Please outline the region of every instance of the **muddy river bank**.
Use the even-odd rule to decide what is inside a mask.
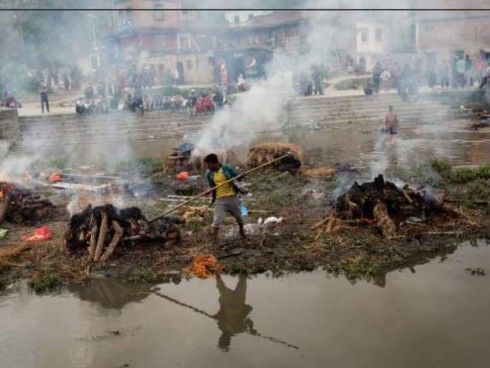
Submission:
[[[57,205],[43,224],[52,230],[51,240],[32,244],[19,241],[22,236],[33,232],[38,225],[18,225],[5,223],[4,227],[9,231],[0,250],[1,277],[4,285],[23,278],[42,284],[55,275],[58,281],[72,283],[99,276],[118,278],[135,282],[160,281],[188,275],[183,270],[191,266],[196,256],[215,256],[227,274],[243,274],[250,275],[267,272],[277,275],[323,268],[331,273],[344,275],[350,280],[364,278],[377,280],[382,285],[386,272],[423,263],[439,255],[451,254],[462,242],[490,239],[490,224],[488,180],[490,173],[482,169],[454,170],[440,162],[441,174],[431,167],[422,167],[416,172],[399,170],[389,175],[409,178],[416,174],[442,192],[450,201],[442,212],[435,212],[426,219],[418,214],[397,222],[394,238],[384,237],[380,224],[369,215],[353,221],[339,219],[334,229],[316,226],[335,212],[338,194],[349,189],[345,185],[363,176],[358,172],[339,173],[325,178],[312,178],[268,171],[249,176],[242,184],[250,193],[242,198],[250,213],[245,219],[246,240],[240,239],[234,219],[227,218],[220,232],[219,244],[212,243],[209,226],[213,217],[208,198],[204,198],[193,205],[206,207],[205,214],[192,217],[180,226],[181,241],[177,244],[145,243],[137,241],[118,247],[108,262],[93,264],[87,273],[88,245],[68,249],[64,240],[70,216],[67,210],[71,197],[62,192],[47,191],[43,194]],[[153,218],[178,204],[164,195],[179,193],[184,190],[191,196],[207,188],[203,179],[184,183],[168,174],[156,173],[150,176],[145,195],[118,197],[115,201],[123,207],[138,206],[147,218]],[[93,200],[105,202],[108,198],[78,198],[82,210],[89,203],[97,205]],[[409,206],[412,199],[401,197],[401,206]],[[173,213],[178,219],[185,214],[185,207]],[[269,224],[259,224],[267,216],[273,221]],[[455,179],[466,181],[462,184],[448,182]]]

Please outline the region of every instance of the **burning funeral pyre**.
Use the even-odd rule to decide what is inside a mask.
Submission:
[[[399,189],[395,184],[384,180],[383,175],[378,175],[373,182],[366,182],[360,185],[356,182],[347,192],[337,198],[333,212],[326,218],[314,225],[312,229],[321,229],[327,232],[333,232],[339,229],[343,224],[366,225],[377,225],[385,239],[395,239],[397,228],[401,225],[410,221],[421,222],[437,218],[442,218],[447,220],[461,218],[462,214],[450,206],[444,203],[442,198],[436,195],[428,188],[423,187],[416,189],[405,186]]]
[[[89,262],[106,262],[119,245],[130,245],[136,243],[146,243],[153,242],[164,246],[176,244],[180,241],[181,237],[178,218],[168,217],[151,222],[146,219],[139,208],[134,207],[119,209],[110,204],[94,207],[89,205],[81,212],[72,216],[64,236],[67,248],[73,252],[81,251],[87,255]]]
[[[48,200],[42,199],[40,195],[34,193],[29,190],[8,182],[0,182],[0,224],[6,220],[17,224],[37,222],[48,215],[50,208],[54,207],[52,203]]]
[[[204,159],[205,155],[195,149],[195,146],[189,143],[183,143],[178,147],[173,149],[173,152],[164,159],[164,171],[167,173],[178,173],[184,171],[200,171],[205,169]],[[233,150],[216,150],[215,152],[219,158],[220,162],[227,163],[234,165],[242,166],[242,163]]]

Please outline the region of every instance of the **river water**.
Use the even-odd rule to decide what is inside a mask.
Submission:
[[[17,285],[0,297],[0,367],[10,368],[121,367],[346,367],[489,367],[490,315],[489,276],[472,276],[467,268],[482,268],[490,272],[490,248],[482,243],[479,247],[463,245],[445,259],[434,259],[427,264],[389,273],[383,288],[362,280],[353,285],[341,277],[336,278],[321,271],[272,278],[262,275],[248,279],[223,276],[221,280],[183,280],[178,284],[170,283],[152,286],[128,285],[115,280],[98,279],[88,286],[64,288],[55,294],[39,296],[32,293],[23,285]]]

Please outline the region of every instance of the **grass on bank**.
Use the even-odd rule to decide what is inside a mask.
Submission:
[[[29,281],[28,285],[32,289],[37,293],[41,293],[51,291],[61,286],[63,279],[60,274],[53,272],[49,272],[51,273],[42,274],[34,277]]]
[[[477,180],[490,180],[490,165],[485,165],[474,168],[453,168],[451,164],[447,161],[439,160],[434,160],[431,162],[431,166],[434,171],[441,176],[441,178],[449,184],[465,184]]]

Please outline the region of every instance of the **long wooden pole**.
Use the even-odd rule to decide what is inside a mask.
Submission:
[[[235,177],[230,179],[195,196],[173,208],[167,211],[155,218],[148,223],[152,223],[162,218],[180,208],[192,202],[201,197],[210,193],[220,187],[231,182],[240,178],[252,172],[262,168],[280,160],[291,155],[291,153],[287,153],[287,154],[256,167],[240,174]]]

